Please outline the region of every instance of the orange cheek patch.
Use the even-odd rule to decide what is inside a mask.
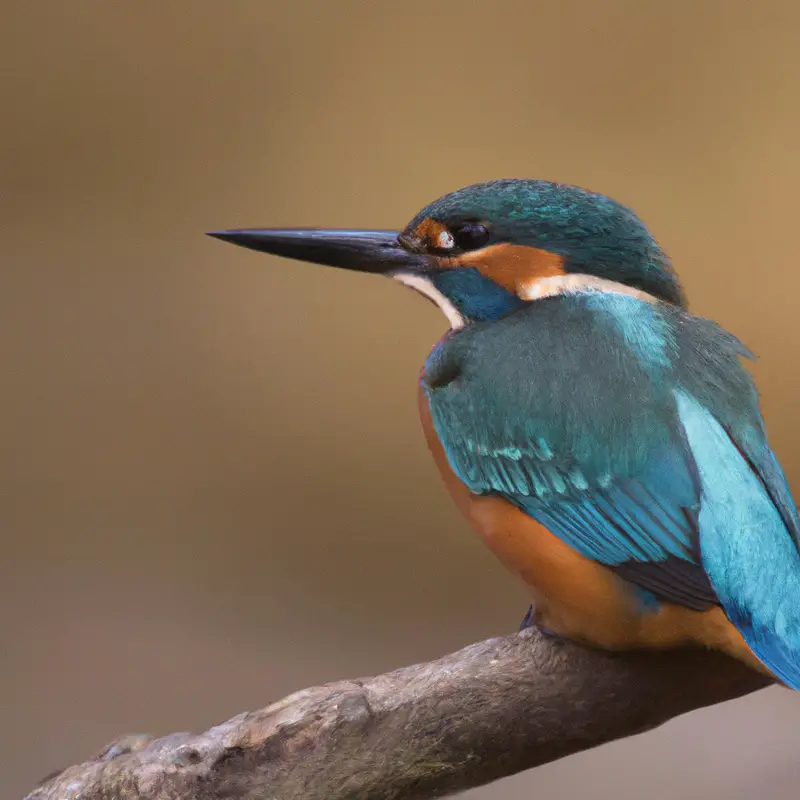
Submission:
[[[533,247],[523,245],[499,244],[458,256],[446,266],[452,266],[453,262],[458,265],[477,269],[481,274],[518,296],[521,288],[543,278],[565,275],[563,256]]]

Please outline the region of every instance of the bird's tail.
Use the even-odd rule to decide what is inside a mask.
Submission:
[[[792,689],[800,690],[800,553],[795,539],[761,479],[713,415],[693,399],[685,395],[679,399],[680,414],[698,470],[703,492],[698,521],[701,554],[704,567],[727,616],[737,628],[757,658],[780,680]]]

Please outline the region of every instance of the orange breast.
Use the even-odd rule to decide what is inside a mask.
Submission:
[[[524,582],[536,607],[537,619],[547,627],[567,637],[606,648],[665,647],[694,642],[721,649],[763,670],[744,643],[739,633],[717,607],[702,613],[664,602],[656,612],[646,610],[639,602],[634,588],[606,567],[583,556],[531,517],[501,497],[474,495],[453,471],[434,428],[427,399],[420,383],[418,396],[420,416],[427,443],[446,487],[460,511],[504,565]]]
[[[558,611],[558,616],[588,613],[595,615],[603,608],[616,620],[620,619],[620,605],[626,610],[625,617],[638,612],[630,588],[606,568],[584,557],[532,518],[501,497],[474,495],[453,471],[434,428],[426,396],[420,384],[418,399],[421,420],[427,443],[447,489],[460,511],[504,565],[528,586],[540,615],[550,617]],[[556,625],[557,621],[549,618],[548,625]]]

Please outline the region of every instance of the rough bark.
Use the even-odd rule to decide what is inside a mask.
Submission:
[[[768,685],[768,680],[723,655],[697,650],[612,655],[555,640],[531,628],[519,634],[482,642],[430,663],[406,667],[377,677],[339,682],[301,691],[258,711],[244,713],[201,734],[176,733],[159,739],[131,735],[115,742],[86,763],[63,770],[42,783],[26,800],[256,800],[418,799],[437,797],[480,785],[610,741],[647,731],[683,713],[744,695]]]

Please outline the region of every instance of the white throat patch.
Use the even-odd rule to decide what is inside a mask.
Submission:
[[[429,279],[421,275],[407,272],[397,272],[391,276],[399,282],[415,290],[435,303],[442,311],[450,323],[451,329],[456,330],[462,328],[465,323],[464,318],[449,299],[437,289]]]
[[[518,294],[521,299],[529,301],[560,295],[574,294],[589,291],[625,294],[646,302],[653,303],[658,302],[657,298],[645,292],[617,282],[590,275],[577,273],[561,275],[535,279],[529,282],[518,285]]]

